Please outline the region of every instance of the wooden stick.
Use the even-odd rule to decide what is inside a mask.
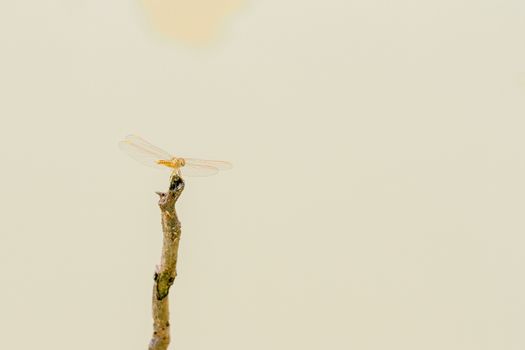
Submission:
[[[163,241],[161,263],[156,269],[154,277],[154,283],[152,299],[153,317],[153,335],[149,345],[149,350],[166,350],[170,342],[169,301],[168,302],[169,290],[177,275],[176,268],[179,243],[181,235],[181,225],[176,213],[175,206],[176,202],[184,188],[184,181],[175,171],[171,176],[169,189],[167,193],[157,192],[160,198],[158,203],[161,211],[163,235]]]

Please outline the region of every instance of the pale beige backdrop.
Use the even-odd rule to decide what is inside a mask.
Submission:
[[[146,349],[151,332],[150,299],[153,272],[159,256],[161,237],[155,191],[167,188],[167,175],[138,164],[119,152],[116,143],[127,133],[137,133],[180,155],[231,160],[235,170],[209,178],[190,179],[178,206],[183,226],[179,271],[172,295],[173,350],[335,349],[344,350],[525,350],[525,102],[525,2],[519,0],[370,1],[366,0],[290,1],[225,1],[226,8],[200,0],[204,14],[190,6],[195,22],[210,17],[217,22],[199,33],[200,26],[174,27],[144,0],[90,1],[3,1],[0,7],[0,160],[0,349]]]

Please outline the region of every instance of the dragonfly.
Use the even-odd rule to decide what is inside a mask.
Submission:
[[[143,164],[153,167],[172,171],[181,176],[210,176],[216,174],[221,170],[228,170],[232,168],[232,164],[226,161],[212,160],[206,160],[193,158],[177,157],[158,147],[150,143],[137,135],[129,135],[119,142],[119,148],[131,157]]]

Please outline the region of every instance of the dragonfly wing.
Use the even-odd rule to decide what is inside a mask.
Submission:
[[[203,165],[193,164],[191,165],[187,164],[180,169],[182,173],[183,176],[195,177],[210,176],[218,173],[220,169],[207,165]]]
[[[158,160],[169,160],[173,158],[169,153],[153,145],[141,138],[135,135],[128,135],[123,141],[119,142],[119,148],[131,157],[143,164],[157,168],[160,168],[169,170],[169,168],[163,165],[157,163]]]
[[[210,160],[206,160],[191,158],[184,158],[185,161],[187,165],[193,165],[208,166],[216,168],[220,170],[228,170],[232,168],[232,164],[226,161]]]

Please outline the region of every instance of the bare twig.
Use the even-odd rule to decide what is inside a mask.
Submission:
[[[177,275],[176,270],[179,243],[181,234],[181,225],[177,217],[175,206],[176,202],[184,188],[184,182],[182,178],[174,172],[170,179],[169,191],[166,193],[156,192],[159,196],[159,206],[161,210],[163,234],[163,242],[161,264],[157,267],[154,278],[154,283],[152,301],[154,328],[153,335],[149,345],[149,350],[166,350],[170,342],[169,304],[168,300],[169,290]]]

